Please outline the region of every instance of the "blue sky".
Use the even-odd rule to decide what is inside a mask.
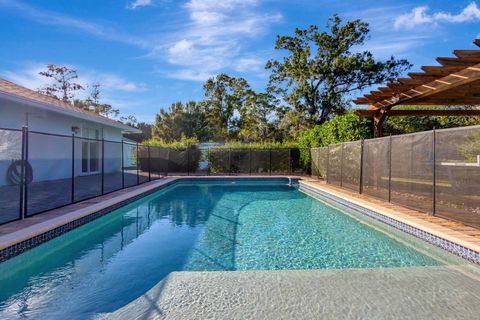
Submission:
[[[173,102],[202,98],[202,84],[208,77],[221,72],[244,77],[258,90],[263,90],[269,74],[263,69],[266,61],[281,54],[273,49],[276,36],[291,34],[294,28],[315,24],[323,27],[328,17],[335,13],[346,19],[362,19],[370,23],[371,35],[365,47],[373,52],[377,58],[383,59],[393,55],[398,58],[406,58],[416,66],[412,70],[418,70],[421,65],[434,64],[436,56],[450,56],[453,49],[473,49],[472,40],[480,35],[480,1],[446,0],[425,1],[307,0],[284,1],[276,0],[182,0],[112,0],[28,1],[0,0],[0,34],[2,46],[0,52],[0,77],[36,89],[46,82],[37,74],[48,62],[77,68],[82,84],[98,82],[103,83],[103,100],[119,108],[124,115],[132,114],[142,121],[152,122],[159,109],[167,107]]]

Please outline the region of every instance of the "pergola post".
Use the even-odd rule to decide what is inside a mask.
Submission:
[[[383,123],[386,118],[386,111],[383,109],[379,109],[374,112],[372,119],[373,121],[373,126],[374,136],[375,138],[382,137],[383,135]]]

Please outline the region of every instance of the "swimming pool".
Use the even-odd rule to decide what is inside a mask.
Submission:
[[[232,179],[224,180],[181,181],[134,202],[92,222],[0,264],[0,318],[72,318],[89,318],[101,313],[115,311],[143,294],[173,271],[214,271],[385,268],[436,266],[445,265],[445,259],[455,259],[442,251],[348,210],[343,211],[301,193],[285,179]]]

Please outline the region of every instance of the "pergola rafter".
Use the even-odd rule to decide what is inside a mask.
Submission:
[[[390,110],[399,105],[430,105],[465,106],[480,105],[480,50],[453,50],[454,57],[440,57],[436,59],[441,65],[437,66],[422,66],[423,72],[413,72],[408,74],[409,78],[399,78],[395,81],[387,84],[355,100],[354,103],[361,105],[369,105],[368,110],[357,110],[356,112],[359,116],[370,117],[374,120],[375,136],[382,136],[381,127],[386,117],[391,116],[410,115],[414,116],[423,115],[480,115],[480,110]],[[480,47],[480,39],[476,39],[473,43]]]

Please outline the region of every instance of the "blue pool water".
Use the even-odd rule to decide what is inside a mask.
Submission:
[[[424,266],[440,265],[439,260],[430,257],[400,240],[298,191],[284,180],[256,180],[214,181],[208,180],[199,182],[182,181],[139,200],[12,259],[0,264],[0,318],[84,319],[93,317],[97,314],[116,310],[140,296],[173,271],[292,269],[369,268]]]

